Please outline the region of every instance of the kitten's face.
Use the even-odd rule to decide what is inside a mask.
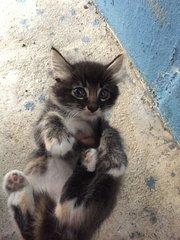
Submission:
[[[54,99],[56,103],[64,107],[66,111],[72,113],[72,115],[91,118],[99,116],[104,112],[113,106],[117,98],[119,93],[117,85],[117,78],[115,81],[114,75],[120,70],[122,63],[122,55],[118,56],[113,62],[106,66],[98,63],[90,62],[80,62],[72,65],[67,62],[63,57],[57,50],[53,48],[52,51],[52,62],[54,78],[56,79],[56,84],[52,88],[52,93]]]

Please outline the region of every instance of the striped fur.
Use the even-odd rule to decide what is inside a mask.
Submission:
[[[34,128],[35,141],[38,148],[32,154],[24,172],[16,170],[11,171],[5,175],[3,186],[8,195],[8,205],[24,240],[90,240],[102,223],[110,214],[115,206],[117,194],[120,187],[121,177],[124,173],[127,166],[127,159],[123,149],[122,142],[116,129],[112,128],[103,118],[103,112],[113,105],[118,95],[117,83],[114,79],[114,75],[119,70],[122,60],[120,56],[108,65],[104,65],[88,62],[81,62],[73,65],[69,64],[57,50],[52,49],[52,59],[54,74],[57,83],[51,88],[50,96],[46,103],[45,108]],[[79,94],[77,98],[81,98],[81,89],[72,94],[72,88],[77,85],[84,89],[87,98],[79,99],[73,97],[74,94]],[[99,94],[104,87],[108,88],[109,92],[104,91],[101,96],[101,100]]]

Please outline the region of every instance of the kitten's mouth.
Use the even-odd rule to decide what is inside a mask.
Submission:
[[[101,116],[101,112],[97,110],[98,111],[92,112],[88,110],[85,110],[84,112],[84,116],[92,118],[100,117]]]
[[[87,108],[86,106],[82,112],[82,115],[80,115],[84,118],[94,119],[102,116],[102,111],[99,109],[93,112],[87,109]]]
[[[91,116],[96,116],[97,114],[97,110],[96,112],[86,111],[86,115]]]

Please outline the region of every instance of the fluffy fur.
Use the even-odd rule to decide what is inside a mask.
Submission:
[[[34,135],[37,148],[33,153],[24,173],[14,169],[5,175],[3,187],[8,194],[8,205],[24,239],[29,240],[90,240],[103,221],[109,216],[115,204],[120,182],[120,178],[124,173],[127,166],[127,159],[125,155],[119,133],[104,120],[103,113],[114,105],[119,93],[117,85],[117,79],[116,75],[121,68],[122,60],[122,54],[114,59],[111,63],[107,65],[91,62],[82,62],[71,64],[54,48],[52,50],[52,64],[54,76],[56,82],[50,90],[49,96],[44,109],[34,128]]]

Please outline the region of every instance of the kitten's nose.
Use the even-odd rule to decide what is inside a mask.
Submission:
[[[98,109],[98,106],[94,105],[89,105],[87,106],[88,110],[89,110],[93,113],[94,112]]]

